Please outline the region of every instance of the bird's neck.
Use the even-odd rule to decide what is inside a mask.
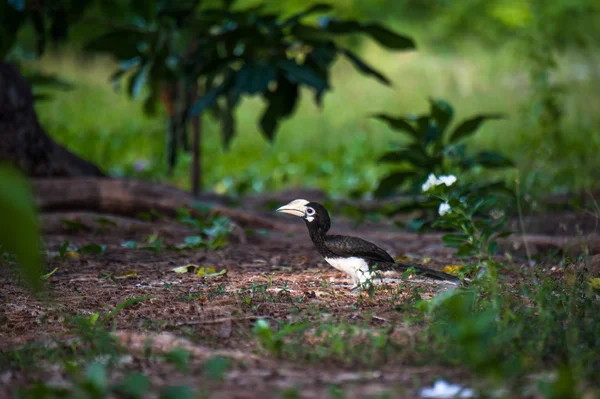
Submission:
[[[307,224],[310,237],[315,246],[322,255],[325,256],[323,252],[325,249],[324,243],[327,235],[327,230],[320,226],[315,226]]]

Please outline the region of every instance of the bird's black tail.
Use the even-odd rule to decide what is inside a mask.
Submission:
[[[412,267],[415,271],[417,275],[428,277],[433,279],[445,281],[449,281],[457,284],[460,283],[460,279],[458,277],[439,271],[418,266],[411,264],[399,263],[395,263],[403,272],[407,270]]]

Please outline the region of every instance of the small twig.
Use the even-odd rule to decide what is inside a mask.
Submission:
[[[220,324],[229,321],[241,321],[245,320],[268,319],[272,319],[272,316],[258,316],[255,315],[251,316],[242,317],[234,318],[230,318],[232,317],[210,320],[198,320],[192,321],[178,322],[172,325],[179,327],[179,326],[194,325],[201,325]]]
[[[528,243],[526,237],[524,221],[523,217],[521,204],[520,197],[520,174],[517,170],[516,187],[516,193],[517,207],[519,216],[519,220],[521,231],[522,238],[524,245],[529,264],[531,265],[532,258]]]

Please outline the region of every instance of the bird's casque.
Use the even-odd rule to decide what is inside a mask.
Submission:
[[[412,266],[417,274],[440,280],[445,280],[457,283],[461,281],[454,276],[438,271],[404,263],[398,263],[385,251],[374,244],[357,237],[327,234],[331,226],[331,221],[328,212],[324,206],[316,202],[312,202],[302,199],[297,199],[275,210],[275,211],[301,217],[305,221],[312,241],[318,251],[331,266],[350,275],[355,285],[353,290],[361,287],[366,283],[375,279],[380,272],[403,272]]]

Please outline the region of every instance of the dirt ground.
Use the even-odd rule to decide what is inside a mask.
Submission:
[[[128,240],[142,241],[150,234],[157,234],[172,246],[180,243],[194,231],[174,221],[145,222],[135,219],[87,213],[57,213],[44,215],[45,244],[52,256],[67,239],[78,248],[90,243],[107,245],[105,253],[63,258],[49,256],[45,270],[58,269],[48,280],[52,289],[52,300],[47,306],[33,299],[18,285],[9,268],[0,268],[0,351],[5,352],[33,343],[47,344],[72,338],[64,320],[73,315],[88,316],[96,312],[104,314],[131,297],[148,296],[147,300],[124,309],[117,314],[114,333],[130,354],[113,377],[130,369],[144,370],[156,387],[177,384],[187,384],[218,398],[257,398],[286,397],[335,397],[336,387],[342,387],[345,397],[418,397],[418,390],[442,377],[452,382],[470,383],[465,370],[431,366],[407,350],[377,366],[355,362],[307,360],[301,356],[278,359],[260,347],[252,331],[257,319],[264,318],[274,326],[296,320],[319,324],[323,319],[387,329],[400,342],[409,343],[417,331],[407,326],[402,305],[411,299],[418,286],[422,297],[429,297],[449,286],[422,280],[394,284],[371,299],[365,294],[349,293],[350,282],[346,276],[327,265],[313,247],[302,221],[290,216],[270,215],[262,211],[259,216],[275,218],[283,228],[278,231],[236,231],[226,247],[215,251],[189,250],[180,251],[162,250],[157,253],[148,250],[124,248],[121,244]],[[439,234],[420,235],[402,232],[385,223],[369,223],[356,227],[348,220],[335,218],[331,232],[361,236],[378,244],[395,257],[407,257],[436,269],[459,263],[441,243]],[[38,370],[26,373],[0,367],[0,397],[10,397],[16,388],[39,378],[59,385],[65,381],[64,370],[41,363]],[[172,365],[146,357],[148,347],[155,353],[164,353],[176,347],[183,347],[192,353],[189,373],[178,372]],[[203,377],[203,364],[216,355],[230,360],[222,381],[213,381]],[[193,273],[177,274],[171,269],[189,264],[228,270],[225,276],[199,277]],[[524,247],[516,242],[502,244],[515,253],[513,261],[518,268],[526,264]],[[68,232],[64,219],[78,221],[88,228],[77,232]],[[107,217],[117,225],[100,226],[95,220],[98,216]],[[541,245],[554,245],[556,237],[546,236]]]

